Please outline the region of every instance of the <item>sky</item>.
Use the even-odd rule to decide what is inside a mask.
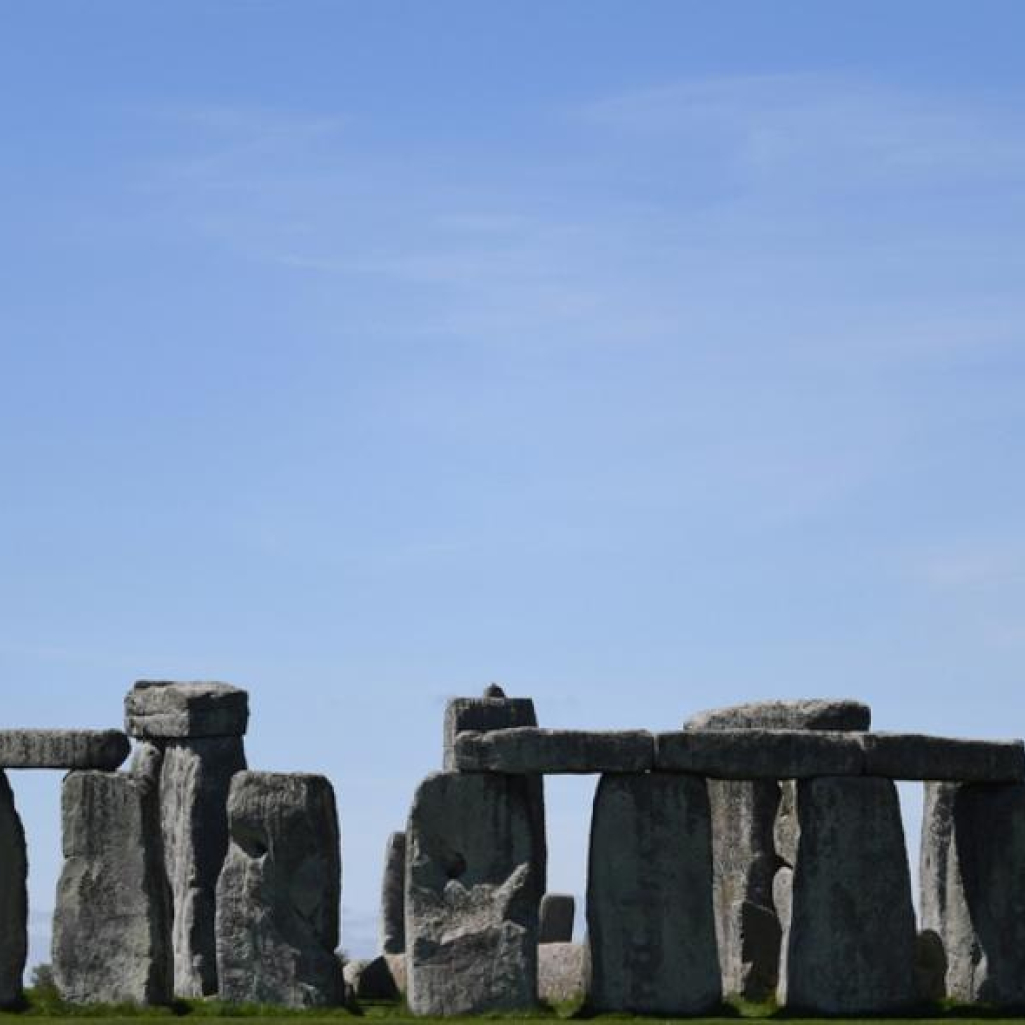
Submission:
[[[533,696],[543,726],[672,729],[698,709],[765,697],[852,696],[871,703],[877,728],[1002,737],[1025,733],[1025,473],[1025,8],[1019,3],[580,0],[173,3],[52,0],[0,8],[0,726],[117,727],[124,694],[136,678],[227,680],[251,691],[250,765],[326,773],[335,784],[344,837],[344,948],[372,955],[385,837],[403,825],[417,781],[440,766],[444,702],[498,680],[510,694]],[[45,961],[60,855],[58,774],[11,774],[30,840],[33,962]],[[583,894],[592,777],[549,781],[550,889]],[[904,788],[913,859],[918,788]]]

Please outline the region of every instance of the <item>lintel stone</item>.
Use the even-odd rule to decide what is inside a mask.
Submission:
[[[225,683],[201,682],[137,681],[125,698],[125,720],[128,733],[139,739],[172,739],[244,735],[248,724],[248,695],[246,691]]]
[[[646,731],[619,731],[611,732],[516,728],[492,731],[460,733],[456,741],[456,765],[460,771],[495,772],[514,774],[569,774],[643,772],[654,768],[654,736]]]
[[[0,729],[0,769],[38,769],[95,770],[114,771],[129,757],[130,745],[127,736],[119,730]]]
[[[970,783],[1025,783],[1025,745],[1021,740],[991,741],[941,737],[913,734],[867,733],[860,736],[865,753],[865,774],[900,780],[951,781]]]

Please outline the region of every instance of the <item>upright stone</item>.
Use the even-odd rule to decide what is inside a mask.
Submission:
[[[542,899],[540,906],[539,942],[543,944],[572,942],[575,913],[575,898],[570,894],[546,893]]]
[[[921,911],[923,931],[938,938],[944,955],[946,996],[964,1003],[983,1003],[1006,1009],[1025,1009],[1025,785],[963,785],[943,783],[926,785],[921,850]]]
[[[799,834],[790,901],[790,921],[784,924],[785,970],[780,980],[779,1003],[789,1010],[827,1016],[882,1015],[906,1010],[918,1001],[915,973],[917,936],[903,829],[895,784],[880,778],[825,777],[796,783],[796,816]]]
[[[221,998],[227,1001],[305,1007],[337,1005],[344,1001],[344,981],[338,956],[341,871],[339,830],[333,789],[327,779],[318,775],[242,772],[233,777],[228,804],[231,843],[217,887],[216,944]]]
[[[214,926],[216,884],[228,848],[227,797],[233,775],[246,768],[243,734],[248,721],[248,697],[245,691],[223,683],[179,683],[140,681],[126,697],[126,726],[136,738],[147,738],[164,752],[160,786],[161,819],[166,867],[173,903],[174,995],[188,999],[211,995],[218,990]]]
[[[590,843],[587,912],[591,969],[590,1002],[594,1011],[669,1016],[699,1015],[716,1009],[722,995],[713,910],[711,832],[708,795],[703,779],[686,775],[652,773],[602,776],[595,796]]]
[[[54,923],[52,956],[55,980],[64,998],[73,1003],[108,1003],[165,1004],[171,999],[171,960],[168,923],[169,901],[162,866],[156,769],[160,754],[151,748],[138,757],[132,772],[73,771],[65,778],[62,791],[63,849],[65,860],[58,887]]]
[[[386,847],[381,899],[380,926],[380,945],[382,954],[402,954],[405,950],[404,894],[405,884],[406,837],[404,832],[394,832],[389,836]]]
[[[17,1008],[22,1000],[22,981],[27,952],[27,860],[24,830],[15,805],[13,792],[5,773],[0,769],[0,1008]]]
[[[538,926],[538,884],[535,877],[538,840],[529,778],[493,774],[435,773],[421,783],[413,799],[407,830],[406,922],[408,1003],[414,1014],[437,1016],[465,1015],[529,1009],[537,1002]]]

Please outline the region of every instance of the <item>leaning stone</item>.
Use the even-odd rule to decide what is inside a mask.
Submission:
[[[827,1016],[879,1015],[904,1010],[915,1004],[918,998],[915,980],[916,928],[901,816],[895,785],[884,779],[821,778],[798,782],[796,803],[799,832],[797,862],[792,881],[792,904],[789,927],[784,937],[786,971],[780,979],[779,1003],[789,1010]]]
[[[158,795],[150,758],[141,760],[140,774],[76,771],[65,777],[62,792],[63,846],[65,860],[58,887],[54,924],[52,957],[56,984],[65,999],[72,1003],[108,1003],[165,1004],[171,999],[171,961],[169,941],[168,898],[161,861]]]
[[[407,943],[408,1003],[414,1014],[437,1016],[465,1015],[529,1009],[537,1002],[538,888],[534,875],[536,840],[528,779],[509,775],[437,773],[427,777],[416,790],[407,827],[406,939]]]
[[[347,962],[344,969],[344,979],[356,999],[362,1001],[394,1001],[399,998],[400,993],[387,958],[383,955],[369,960],[358,960]]]
[[[945,989],[947,997],[963,1003],[983,1003],[1006,1009],[1025,1009],[1025,785],[926,784],[921,851],[921,927],[937,934],[946,958]]]
[[[404,832],[395,832],[390,835],[386,847],[382,888],[380,922],[380,943],[383,954],[402,954],[405,950],[404,899],[405,881],[406,839]]]
[[[172,938],[174,957],[174,992],[177,997],[194,998],[213,995],[218,991],[215,928],[216,888],[229,844],[227,803],[232,777],[246,767],[242,737],[226,736],[164,741],[160,789],[161,817],[166,870],[171,889],[173,906]]]
[[[16,809],[13,792],[5,773],[0,769],[0,1008],[10,1009],[20,1007],[22,1000],[22,981],[27,952],[27,861],[24,829]]]
[[[456,763],[459,771],[531,774],[642,772],[651,769],[654,763],[654,739],[652,734],[642,731],[603,732],[517,728],[482,732],[464,732],[459,735],[456,744]]]
[[[575,914],[575,898],[571,895],[565,894],[549,893],[544,895],[540,904],[539,927],[539,940],[540,944],[559,943],[570,943],[572,939]]]
[[[115,730],[72,730],[16,729],[12,730],[0,730],[0,769],[58,769],[77,770],[94,769],[112,771],[122,765],[129,755],[130,745],[125,733]]]
[[[870,707],[859,701],[842,699],[800,699],[790,700],[755,702],[701,712],[689,717],[684,728],[702,730],[729,729],[785,729],[851,731],[864,731],[870,729],[871,713]]]
[[[1025,783],[1025,744],[1021,740],[1003,741],[988,741],[906,734],[868,733],[861,738],[865,751],[865,774],[903,780],[948,781],[971,783]]]
[[[713,778],[752,780],[758,779],[773,780],[861,774],[864,758],[858,734],[836,731],[775,730],[751,729],[722,729],[709,731],[687,730],[657,734],[656,739],[656,769],[665,772],[686,772]]]
[[[586,996],[587,960],[587,948],[585,944],[568,942],[553,942],[544,944],[539,949],[538,972],[538,995],[542,1002],[553,1007],[566,1004],[583,1002]]]
[[[135,738],[188,738],[222,736],[241,736],[245,734],[248,721],[248,692],[224,683],[202,682],[138,681],[125,698],[125,719],[127,732]]]
[[[221,998],[229,1002],[275,1004],[290,1007],[331,1006],[344,1002],[344,983],[341,964],[334,953],[338,945],[341,866],[338,822],[332,785],[324,776],[245,771],[235,774],[230,788],[228,814],[231,843],[216,889],[217,966]]]
[[[593,1011],[676,1017],[706,1013],[719,1006],[722,993],[714,923],[710,815],[705,781],[693,776],[650,773],[603,776],[596,791],[591,828],[587,908],[591,969],[589,1000]]]

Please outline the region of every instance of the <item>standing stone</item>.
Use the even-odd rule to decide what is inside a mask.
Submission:
[[[405,952],[405,916],[404,901],[405,881],[406,837],[404,832],[394,832],[388,838],[385,854],[385,865],[382,886],[380,928],[380,945],[382,954],[400,954]]]
[[[570,943],[572,939],[575,914],[575,898],[569,894],[547,893],[542,899],[540,906],[539,940],[540,944],[559,943]]]
[[[13,792],[5,773],[0,769],[0,1008],[17,1008],[22,1000],[22,980],[27,952],[27,860],[24,830],[15,805]]]
[[[587,970],[587,944],[563,942],[543,943],[539,948],[538,981],[538,994],[541,1001],[550,1006],[582,1003],[586,996]]]
[[[1025,785],[963,785],[942,783],[926,785],[921,852],[921,910],[923,931],[933,934],[942,948],[946,996],[963,1003],[984,1003],[1006,1009],[1025,1009]]]
[[[73,771],[65,778],[62,791],[63,852],[65,860],[57,891],[52,953],[55,981],[64,998],[73,1003],[108,1003],[165,1004],[171,999],[171,956],[169,938],[169,897],[162,869],[157,782],[155,772],[160,755],[148,749],[137,759],[132,772]]]
[[[493,774],[435,773],[423,781],[415,793],[407,829],[406,923],[408,1004],[415,1015],[449,1016],[530,1009],[536,1004],[538,943],[538,884],[535,877],[538,841],[531,803],[532,790],[529,778]]]
[[[789,1010],[819,1015],[862,1016],[897,1012],[913,1006],[918,998],[915,976],[917,935],[901,815],[895,784],[880,778],[825,777],[796,783],[796,808],[799,836],[792,884],[790,920],[784,936],[785,970],[780,980],[779,1003]]]
[[[682,1017],[710,1012],[720,1004],[722,994],[713,909],[710,809],[704,780],[686,775],[652,773],[602,776],[596,792],[591,829],[587,907],[591,968],[590,1003],[594,1011]]]
[[[216,949],[221,998],[227,1001],[302,1007],[337,1005],[344,1001],[344,981],[338,956],[341,867],[339,830],[333,790],[329,781],[320,775],[249,772],[236,773],[231,785],[228,810],[231,843],[216,890]]]

